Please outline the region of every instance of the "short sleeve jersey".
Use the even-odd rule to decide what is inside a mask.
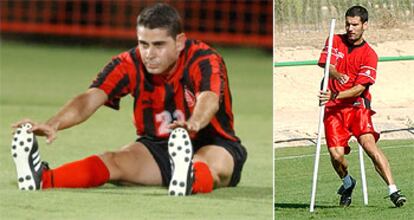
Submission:
[[[139,136],[147,136],[155,138],[166,139],[171,131],[166,127],[174,120],[187,120],[193,112],[197,95],[204,91],[211,91],[218,95],[220,99],[218,111],[208,125],[198,133],[210,135],[219,135],[227,139],[235,141],[239,139],[235,135],[233,124],[232,101],[225,64],[221,56],[213,49],[203,42],[187,39],[185,45],[185,49],[180,53],[175,71],[167,78],[163,76],[148,73],[142,62],[138,47],[122,53],[112,59],[97,76],[90,87],[102,89],[108,96],[108,100],[105,105],[115,109],[120,109],[120,99],[130,93],[134,100],[133,113],[136,132]]]
[[[354,97],[345,99],[338,99],[329,101],[326,105],[326,107],[341,106],[353,106],[366,108],[370,109],[371,95],[368,88],[375,83],[376,78],[378,57],[374,50],[364,41],[362,44],[355,46],[349,44],[346,39],[346,34],[342,34],[340,35],[334,35],[333,44],[331,54],[332,54],[330,63],[335,66],[337,71],[349,76],[349,81],[341,85],[339,81],[332,78],[329,78],[328,89],[333,92],[338,92],[347,90],[358,84],[365,86],[366,88],[362,94],[358,97]],[[324,48],[319,58],[318,65],[323,67],[326,62],[328,50],[328,40],[327,40]]]

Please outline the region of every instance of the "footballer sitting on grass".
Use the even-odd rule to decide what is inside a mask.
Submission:
[[[120,54],[112,59],[97,76],[88,90],[72,99],[56,114],[44,123],[38,123],[28,119],[24,119],[14,124],[14,135],[12,143],[12,154],[17,170],[18,187],[22,190],[35,190],[53,188],[82,188],[97,187],[109,182],[142,185],[168,186],[168,194],[176,196],[211,192],[213,188],[235,186],[239,183],[243,166],[248,154],[233,130],[233,118],[231,96],[225,64],[221,56],[212,48],[200,41],[187,39],[183,32],[181,18],[176,10],[169,5],[159,3],[144,9],[137,18],[137,32],[138,46]],[[129,94],[134,98],[133,115],[138,138],[116,151],[95,155],[51,169],[40,157],[36,136],[45,136],[47,143],[52,143],[59,130],[70,128],[85,121],[99,108],[104,105],[119,110],[120,99]]]

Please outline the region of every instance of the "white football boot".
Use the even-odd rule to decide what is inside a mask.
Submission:
[[[171,133],[168,142],[168,150],[170,158],[172,173],[172,177],[169,186],[168,194],[172,196],[182,196],[191,195],[192,190],[193,176],[192,160],[193,154],[193,150],[191,141],[188,132],[183,128],[175,128]]]
[[[33,125],[26,123],[17,128],[13,136],[11,152],[16,168],[17,173],[18,187],[21,190],[39,190],[41,187],[41,179],[42,171],[45,165],[41,161],[39,152],[38,145],[35,135],[29,130]]]

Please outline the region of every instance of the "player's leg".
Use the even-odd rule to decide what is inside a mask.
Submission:
[[[390,166],[388,160],[380,148],[376,144],[375,137],[370,133],[362,135],[358,138],[359,142],[373,162],[377,172],[387,184],[389,189],[389,195],[391,200],[395,206],[399,207],[403,206],[406,201],[406,196],[402,195],[395,184],[392,174]]]
[[[204,139],[210,144],[200,145],[194,156],[195,177],[201,179],[207,175],[207,169],[210,173],[214,188],[232,186],[236,186],[240,180],[243,166],[247,158],[247,150],[237,141],[231,141],[217,136],[212,138]],[[198,185],[197,178],[193,186],[193,191],[197,192],[197,187],[202,186],[202,182]],[[205,172],[196,173],[204,168]],[[196,167],[201,167],[202,169],[198,168]]]
[[[383,179],[388,185],[390,198],[394,205],[398,207],[402,206],[406,201],[405,196],[401,194],[394,182],[388,160],[380,148],[375,144],[379,138],[379,133],[375,132],[371,117],[375,113],[369,109],[358,109],[355,113],[355,119],[356,123],[352,127],[352,131],[365,151],[373,162],[376,170]]]
[[[369,133],[360,136],[358,139],[359,142],[374,164],[375,168],[378,173],[387,184],[387,185],[391,185],[395,184],[392,175],[389,163],[386,157],[380,148],[378,148],[375,142],[375,139],[373,135]]]
[[[342,180],[343,183],[340,187],[337,192],[341,196],[339,204],[342,206],[348,206],[351,204],[352,200],[351,196],[357,182],[349,175],[348,170],[348,162],[345,158],[344,155],[348,154],[350,151],[348,144],[351,134],[348,129],[348,125],[349,121],[345,119],[349,118],[348,114],[348,109],[334,110],[327,110],[324,121],[326,139],[331,160],[332,165],[338,175]]]
[[[197,172],[197,167],[202,165],[200,164],[205,164],[208,168],[211,174],[212,179],[214,188],[229,186],[231,178],[233,173],[234,167],[234,161],[232,156],[227,150],[220,146],[208,145],[200,148],[194,156],[193,163],[194,161],[195,172]]]
[[[162,181],[160,171],[157,164],[149,151],[142,143],[136,142],[129,144],[117,151],[104,153],[98,156],[94,155],[84,159],[65,164],[55,169],[45,170],[42,176],[43,188],[81,188],[96,187],[104,184],[109,181],[123,182],[127,183],[145,185],[161,185]]]
[[[331,163],[336,172],[341,179],[348,175],[348,162],[343,155],[350,153],[348,142],[351,137],[351,133],[348,129],[347,125],[348,121],[344,119],[346,119],[345,114],[348,114],[347,109],[327,109],[325,113],[324,123],[326,143],[327,143],[328,149],[330,155]]]
[[[340,178],[343,179],[348,173],[348,162],[345,158],[344,156],[345,154],[345,148],[343,147],[329,147],[328,149],[330,156],[331,163],[334,169]]]
[[[381,150],[377,147],[376,142],[379,138],[379,134],[374,129],[373,122],[372,124],[371,115],[375,113],[369,109],[362,108],[355,110],[355,117],[354,122],[352,126],[352,130],[353,134],[357,137],[358,141],[366,152],[373,162],[376,170],[383,179],[388,185],[395,183],[392,176],[390,167],[387,159]]]
[[[117,181],[122,183],[126,183],[144,185],[162,185],[162,179],[160,170],[155,160],[150,152],[147,147],[143,144],[139,142],[134,142],[122,148],[121,150],[113,152],[106,152],[98,156],[102,159],[102,160],[108,169],[110,174],[110,181]]]
[[[174,169],[173,174],[169,188],[169,195],[186,195],[200,193],[210,193],[214,188],[228,186],[230,183],[234,167],[234,162],[232,157],[228,151],[221,147],[212,145],[201,147],[194,156],[192,162],[192,174],[187,172],[191,172],[191,162],[190,165],[190,170],[181,168],[188,165],[184,163],[180,163],[177,159],[173,158]],[[179,151],[175,157],[179,157]],[[192,188],[185,188],[186,185]],[[188,181],[189,177],[193,180]],[[178,185],[181,184],[181,187]]]
[[[172,175],[169,186],[169,195],[188,195],[192,193],[207,193],[212,191],[214,187],[236,186],[239,182],[243,165],[247,157],[247,153],[244,147],[237,141],[231,141],[217,136],[211,137],[206,137],[201,135],[196,139],[191,141],[186,131],[181,128],[177,128],[171,133],[168,145],[170,158],[172,163]],[[192,186],[188,184],[192,182]],[[192,151],[195,151],[194,156]],[[194,159],[190,160],[191,156]]]
[[[328,148],[330,154],[332,166],[333,166],[335,170],[338,175],[342,180],[343,184],[340,187],[337,192],[341,196],[339,205],[344,206],[348,206],[351,204],[352,200],[352,196],[353,188],[354,190],[356,184],[356,180],[351,177],[348,173],[348,163],[344,156],[345,154],[345,149],[347,148],[341,147],[332,147]]]

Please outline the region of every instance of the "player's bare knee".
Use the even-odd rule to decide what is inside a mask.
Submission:
[[[117,162],[116,161],[116,153],[114,152],[108,151],[98,156],[102,159],[102,160],[106,166],[110,174],[110,179],[113,180],[118,180],[120,177],[120,168]]]
[[[375,140],[375,139],[372,134],[363,134],[365,135],[361,135],[358,139],[359,142],[364,149],[376,149],[377,147]]]
[[[216,188],[221,186],[223,185],[222,183],[223,181],[221,176],[219,172],[215,169],[211,167],[210,168],[211,174],[213,178],[214,187]]]
[[[232,174],[232,170],[228,169],[230,168],[221,163],[215,163],[210,165],[210,170],[212,174],[215,186],[219,187],[228,185]]]
[[[340,154],[331,154],[331,160],[336,163],[340,163],[344,160],[344,156]]]

